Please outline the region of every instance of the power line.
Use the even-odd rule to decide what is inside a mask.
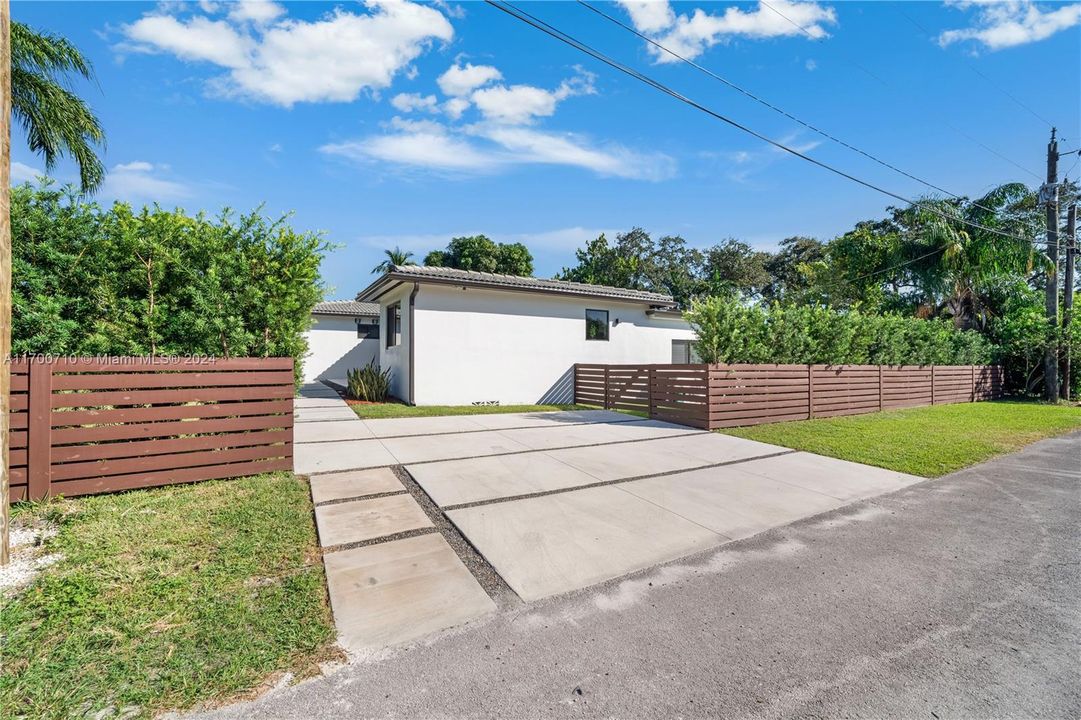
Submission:
[[[958,134],[979,146],[983,149],[1042,182],[1043,177],[1039,174],[1032,171],[999,152],[957,127],[944,117],[940,117],[941,122]],[[812,33],[776,8],[766,0],[760,0],[761,4],[765,6],[805,34],[815,42],[819,42],[821,38],[816,38]],[[861,70],[892,90],[899,91],[894,86],[865,68],[860,64],[845,55],[841,55],[844,59],[855,67]]]
[[[827,139],[860,155],[886,168],[951,197],[960,200],[964,197],[914,175],[855,146],[799,118],[744,88],[732,82],[700,64],[672,50],[658,41],[651,38],[626,23],[584,0],[576,0],[579,4],[673,57],[685,63],[753,100]],[[991,213],[996,211],[971,200],[973,206]]]
[[[1030,245],[1038,243],[1034,240],[1030,240],[969,220],[948,215],[923,201],[915,201],[867,181],[785,145],[705,106],[650,77],[613,59],[542,20],[504,0],[484,0],[487,4],[602,62],[607,65],[644,83],[661,92],[779,149],[851,181],[909,205],[922,207],[929,212],[949,221],[957,222]]]
[[[1020,107],[1025,110],[1034,117],[1051,128],[1055,127],[1054,123],[1045,118],[1003,87],[999,85],[974,65],[963,58],[958,58],[968,69],[982,78],[991,86],[1007,97]],[[928,28],[900,8],[894,9],[917,28],[929,36],[933,34]]]

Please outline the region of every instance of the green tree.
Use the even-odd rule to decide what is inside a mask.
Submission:
[[[92,81],[94,76],[91,64],[79,50],[66,39],[52,34],[37,32],[22,23],[13,21],[11,25],[11,72],[12,114],[24,129],[31,150],[44,158],[46,170],[51,170],[61,156],[70,156],[79,167],[81,189],[92,192],[101,185],[105,175],[104,167],[97,154],[105,139],[102,126],[88,105],[66,86],[68,76],[73,75]]]
[[[746,297],[753,297],[761,295],[773,279],[767,269],[767,264],[771,259],[771,254],[755,250],[747,244],[734,238],[729,238],[705,250],[701,271],[704,294],[715,295],[734,292]]]
[[[403,251],[400,247],[396,246],[392,249],[386,249],[383,251],[385,256],[384,260],[374,267],[371,272],[374,273],[383,273],[389,271],[395,266],[416,265],[412,260],[413,254],[411,251]]]
[[[521,243],[498,244],[484,235],[453,237],[445,249],[431,251],[424,258],[424,265],[521,276],[531,276],[533,272],[533,258],[528,249]]]
[[[604,233],[576,252],[576,267],[565,268],[557,275],[557,279],[639,290],[652,290],[657,280],[656,260],[657,250],[649,234],[641,228],[636,227],[627,232],[617,234],[615,243],[610,245]]]
[[[809,284],[807,274],[809,266],[822,260],[825,255],[825,244],[813,238],[802,236],[792,236],[779,242],[779,250],[765,261],[765,268],[770,277],[770,282],[763,290],[763,294],[767,300],[772,301],[787,299],[796,300],[807,290]]]

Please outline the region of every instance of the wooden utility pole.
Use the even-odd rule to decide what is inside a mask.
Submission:
[[[1075,203],[1068,207],[1066,235],[1066,264],[1064,276],[1063,313],[1063,327],[1068,339],[1072,320],[1072,314],[1074,290],[1074,278],[1078,252],[1077,244],[1076,223],[1077,207]],[[1064,370],[1061,397],[1066,400],[1071,400],[1071,345],[1068,340],[1065,347]]]
[[[1057,333],[1059,329],[1058,304],[1058,225],[1057,178],[1058,146],[1056,138],[1056,130],[1052,128],[1050,141],[1047,147],[1047,178],[1041,194],[1046,206],[1047,254],[1049,259],[1046,284],[1046,315],[1051,333]],[[1058,370],[1058,343],[1051,339],[1045,351],[1044,367],[1045,385],[1044,398],[1050,402],[1055,402],[1059,395]]]
[[[11,351],[11,269],[12,265],[10,203],[11,85],[10,0],[0,0],[0,476],[0,566],[9,562],[9,486],[10,357]]]

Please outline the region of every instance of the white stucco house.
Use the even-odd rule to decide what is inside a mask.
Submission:
[[[344,384],[347,370],[364,366],[374,359],[379,359],[379,323],[380,309],[377,304],[352,301],[330,301],[317,304],[312,312],[312,326],[305,334],[310,347],[303,366],[304,382],[331,380]]]
[[[573,367],[575,363],[685,363],[694,334],[670,296],[605,286],[423,266],[395,266],[357,295],[358,302],[378,304],[380,317],[379,363],[383,369],[391,368],[393,395],[407,402],[420,405],[490,403],[511,404],[568,403],[573,401]]]

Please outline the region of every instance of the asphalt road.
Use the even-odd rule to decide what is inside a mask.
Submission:
[[[1017,454],[769,532],[744,541],[571,595],[517,607],[417,646],[362,660],[317,679],[272,692],[256,701],[215,711],[216,718],[492,717],[497,718],[609,717],[623,718],[730,717],[1079,718],[1081,708],[1081,432],[1033,445]]]

